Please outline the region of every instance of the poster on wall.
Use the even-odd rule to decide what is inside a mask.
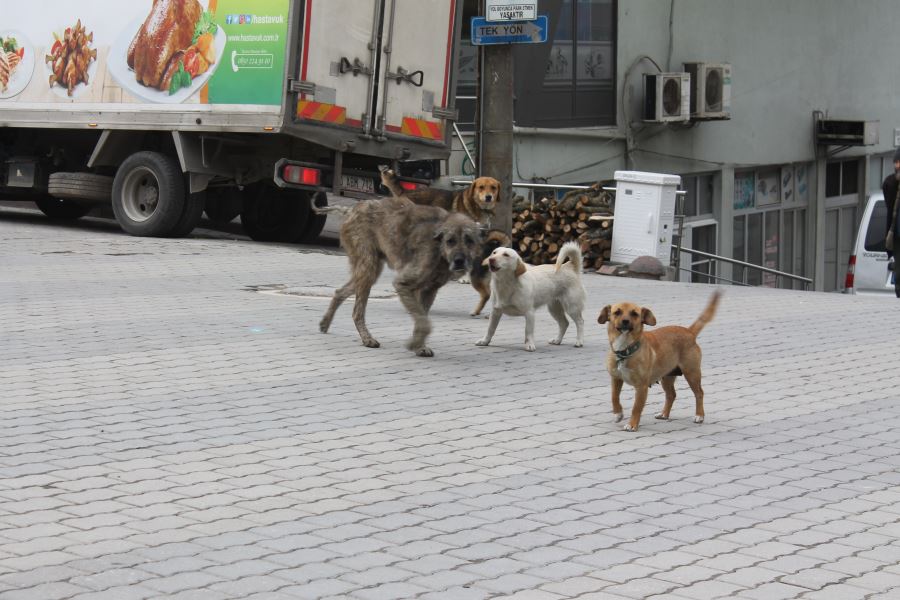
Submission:
[[[781,174],[781,195],[782,203],[790,203],[794,202],[794,170],[793,166],[782,167]]]
[[[108,0],[49,0],[45,2],[18,3],[4,8],[4,28],[0,33],[0,102],[37,104],[82,103],[221,104],[281,105],[287,42],[289,0],[283,0]]]
[[[756,206],[759,207],[780,203],[779,182],[780,178],[778,170],[759,171],[757,178],[756,201]]]
[[[796,196],[795,200],[797,203],[804,204],[808,201],[809,190],[808,186],[809,168],[808,164],[800,164],[796,166],[795,192]]]
[[[734,185],[734,193],[733,206],[734,210],[739,210],[751,208],[755,206],[754,202],[755,192],[754,186],[755,182],[754,172],[735,174]]]

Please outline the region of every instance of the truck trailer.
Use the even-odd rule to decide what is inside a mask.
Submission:
[[[98,203],[110,203],[119,226],[130,235],[169,237],[185,236],[197,225],[204,211],[214,221],[229,221],[239,214],[247,235],[256,240],[292,242],[315,240],[325,222],[309,208],[326,203],[329,194],[365,199],[378,192],[378,165],[435,164],[449,155],[455,110],[455,69],[463,5],[456,0],[86,0],[37,0],[8,4],[0,31],[0,198],[32,201],[52,219],[81,218]],[[439,175],[426,169],[415,174],[422,182]]]

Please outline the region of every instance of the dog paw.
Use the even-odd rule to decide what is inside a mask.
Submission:
[[[483,339],[478,340],[475,345],[478,346],[487,346],[489,345],[489,341],[488,340],[483,338]]]
[[[380,348],[380,343],[376,340],[373,338],[367,338],[369,339],[364,339],[362,342],[365,347],[372,348]]]
[[[458,279],[457,278],[458,283],[463,284],[470,284],[471,282],[470,278],[467,276],[463,276]]]
[[[320,323],[319,326],[319,331],[322,333],[327,333],[329,329],[331,323],[323,319]]]
[[[699,424],[704,422],[704,416],[698,415],[693,418],[693,422]]]
[[[422,347],[415,351],[416,355],[420,357],[433,357],[434,353],[431,348],[426,347]]]
[[[631,424],[626,424],[623,428],[624,431],[631,432],[635,432],[637,431],[637,427],[632,426]]]
[[[583,347],[583,341],[576,341],[574,345],[574,347],[579,348]]]
[[[524,347],[525,350],[529,352],[533,352],[537,349],[535,344],[533,343],[526,343]]]
[[[616,422],[617,423],[622,421],[623,419],[623,413],[613,413],[614,417],[614,422]]]
[[[479,312],[472,312],[471,311],[470,316],[475,317],[479,317],[481,313]]]
[[[669,420],[669,416],[661,412],[657,414],[656,413],[655,418],[658,420]]]
[[[549,339],[549,344],[554,345],[561,345],[562,339],[563,338],[555,338],[550,340]]]

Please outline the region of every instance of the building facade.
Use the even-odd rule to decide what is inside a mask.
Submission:
[[[557,184],[581,184],[612,179],[615,170],[624,169],[679,174],[685,194],[685,246],[814,279],[815,290],[840,291],[853,239],[866,197],[892,169],[891,159],[900,129],[900,41],[894,33],[900,10],[897,0],[671,0],[538,0],[538,11],[551,17],[549,43],[514,47],[516,101],[513,180]],[[732,66],[730,119],[660,123],[644,121],[644,75],[683,71],[684,62],[726,63]],[[868,121],[874,134],[865,145],[817,144],[816,123],[825,119]],[[462,130],[477,120],[475,100],[478,52],[464,41],[460,62],[459,89]],[[717,276],[763,285],[792,287],[790,280],[682,256],[684,266],[700,273],[715,267]],[[472,173],[474,169],[461,152],[454,152],[450,172]],[[466,3],[467,17],[481,13],[478,0]],[[686,271],[685,279],[705,280]],[[474,146],[472,133],[465,140]]]

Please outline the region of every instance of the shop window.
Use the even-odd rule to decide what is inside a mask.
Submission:
[[[688,219],[696,217],[711,216],[713,213],[713,206],[714,184],[713,175],[709,174],[705,175],[686,175],[682,176],[681,189],[687,192],[681,197],[683,198],[682,209],[684,217]]]
[[[515,118],[517,125],[539,127],[574,127],[615,125],[616,121],[616,32],[617,2],[613,0],[541,0],[541,12],[548,14],[550,25],[547,44],[520,44],[514,46],[516,103]]]
[[[616,125],[616,34],[617,0],[542,0],[539,13],[548,15],[550,26],[547,44],[512,44],[514,67],[514,120],[518,126],[549,127],[575,127]],[[471,45],[471,17],[482,15],[478,0],[465,0],[457,76],[457,102],[460,130],[472,131],[475,123],[478,48]]]
[[[833,162],[826,164],[826,197],[835,197],[856,194],[859,192],[859,162],[855,159],[845,161]]]

